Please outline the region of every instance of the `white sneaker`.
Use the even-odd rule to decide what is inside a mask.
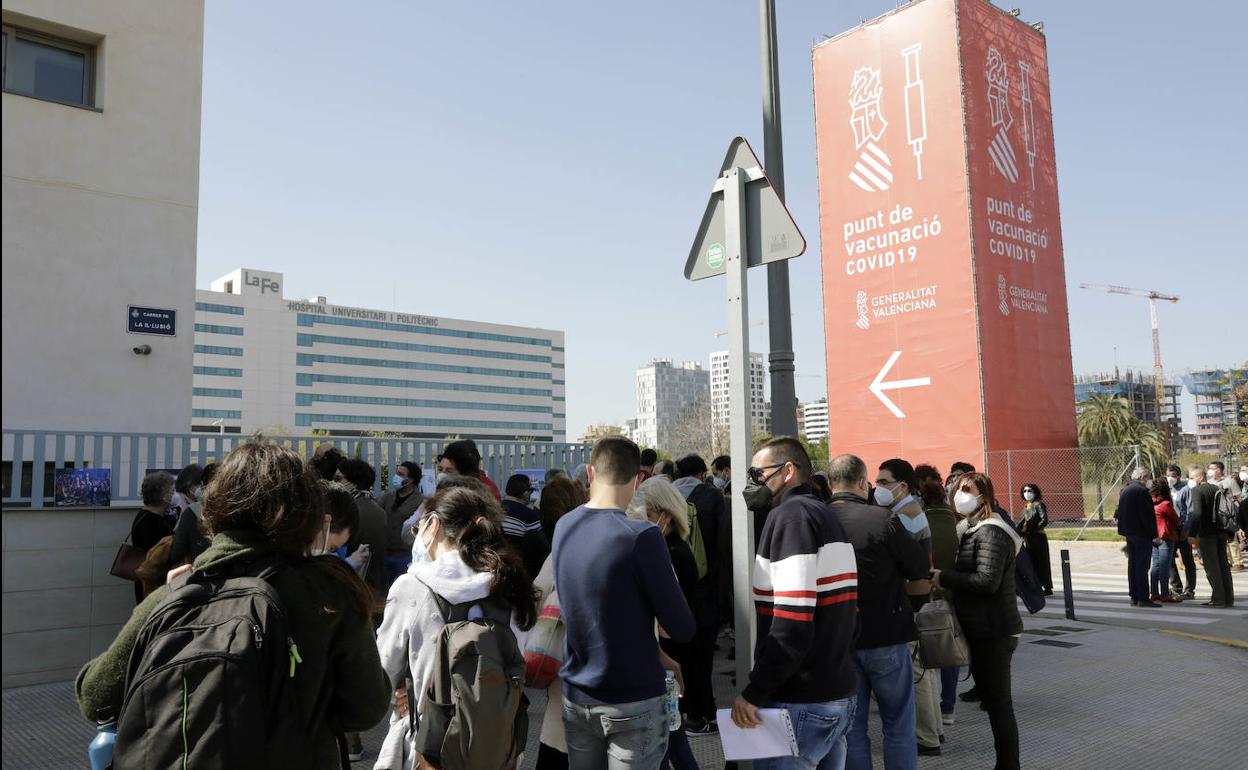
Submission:
[[[950,726],[955,724],[956,719],[956,715],[952,713],[948,714],[942,714],[942,724],[946,726]]]

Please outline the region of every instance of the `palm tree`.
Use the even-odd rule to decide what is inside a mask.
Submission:
[[[1164,436],[1153,426],[1143,423],[1134,414],[1128,401],[1120,397],[1108,394],[1096,394],[1077,405],[1077,433],[1081,451],[1081,467],[1084,481],[1095,483],[1098,518],[1103,519],[1103,483],[1115,481],[1125,465],[1134,460],[1134,450],[1130,445],[1141,445],[1141,456],[1148,451],[1150,462],[1153,456],[1152,449],[1160,448],[1158,455],[1165,458]],[[1149,446],[1149,451],[1142,446],[1146,442]]]
[[[1096,394],[1078,404],[1077,425],[1078,440],[1081,446],[1122,446],[1139,421],[1135,416],[1127,400],[1123,398],[1107,394]]]

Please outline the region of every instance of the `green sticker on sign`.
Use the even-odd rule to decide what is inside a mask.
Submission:
[[[723,246],[719,243],[713,243],[706,249],[706,262],[708,267],[712,269],[718,269],[723,265],[724,257],[724,251]]]

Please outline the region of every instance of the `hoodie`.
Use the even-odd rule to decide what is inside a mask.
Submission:
[[[386,677],[393,690],[402,687],[409,670],[413,681],[413,691],[419,696],[424,690],[435,663],[436,641],[445,624],[431,593],[436,593],[453,605],[487,598],[493,579],[493,573],[475,571],[464,562],[457,550],[443,553],[436,561],[414,561],[407,573],[400,576],[391,587],[387,598],[383,622],[377,634],[377,648]],[[379,752],[375,770],[411,770],[415,756],[414,737],[408,727],[409,721],[392,710],[389,729]],[[513,620],[512,629],[522,651],[527,635],[516,627]]]

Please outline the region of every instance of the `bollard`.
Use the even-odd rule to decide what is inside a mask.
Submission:
[[[1065,615],[1068,620],[1076,620],[1074,609],[1070,559],[1070,553],[1068,549],[1061,549],[1061,561],[1065,611]]]

